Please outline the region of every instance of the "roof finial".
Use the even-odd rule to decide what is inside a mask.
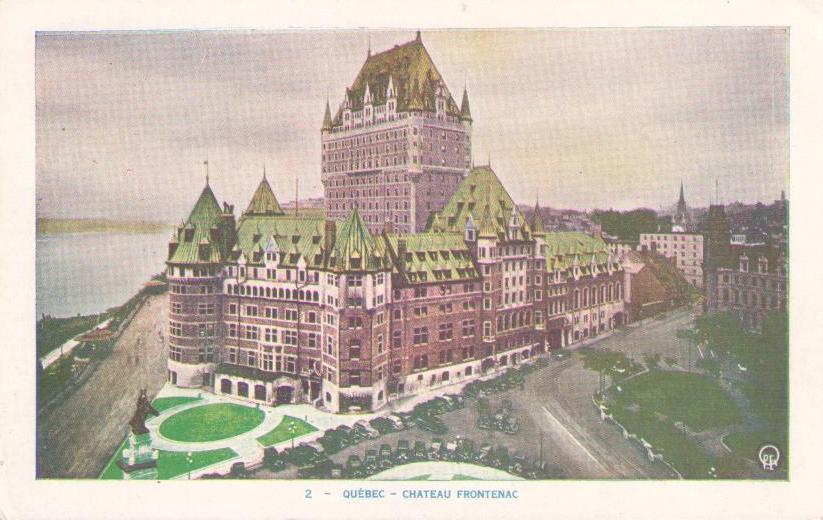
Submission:
[[[266,169],[265,160],[263,163],[263,179],[265,182],[266,178]]]
[[[371,38],[369,33],[368,36],[368,45],[367,54],[367,58],[371,56]]]
[[[421,32],[419,29],[416,32],[416,36],[415,40],[418,42],[420,42],[422,41]]]
[[[209,177],[208,162],[208,158],[205,159],[203,163],[205,167],[205,171],[206,185],[208,188],[209,184]]]

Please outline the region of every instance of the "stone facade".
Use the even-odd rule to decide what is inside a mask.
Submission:
[[[326,218],[343,219],[357,206],[370,231],[378,233],[388,221],[397,232],[416,232],[425,228],[432,213],[440,210],[469,169],[471,161],[471,118],[466,91],[459,109],[427,52],[418,33],[415,40],[378,54],[369,55],[354,83],[346,92],[334,118],[327,103],[321,134],[322,166]]]
[[[236,226],[231,205],[219,206],[207,185],[188,220],[179,227],[170,244],[167,272],[170,286],[169,378],[172,383],[187,387],[199,387],[261,403],[308,402],[332,411],[379,409],[391,400],[502,370],[544,352],[549,347],[563,347],[604,333],[624,323],[622,269],[601,239],[580,233],[544,233],[541,221],[527,222],[489,167],[479,167],[467,174],[424,233],[399,233],[387,224],[380,235],[373,235],[356,207],[342,220],[285,216],[264,178]]]

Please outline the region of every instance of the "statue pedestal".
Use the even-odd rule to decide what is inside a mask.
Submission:
[[[124,473],[124,479],[130,480],[134,479],[149,480],[157,480],[158,475],[157,466],[158,451],[152,448],[152,441],[149,433],[136,434],[131,432],[128,438],[128,447],[124,449],[117,463]]]

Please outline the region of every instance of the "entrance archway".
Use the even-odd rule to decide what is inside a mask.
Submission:
[[[231,394],[232,392],[232,382],[228,379],[223,378],[225,379],[221,379],[220,389],[221,393],[226,394]]]
[[[293,387],[285,385],[277,387],[276,394],[276,404],[287,404],[292,402],[293,398],[294,391]]]
[[[254,398],[257,400],[265,401],[266,399],[266,387],[263,385],[255,385],[254,394]]]

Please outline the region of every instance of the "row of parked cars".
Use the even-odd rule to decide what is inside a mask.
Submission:
[[[414,462],[433,461],[463,462],[497,468],[527,479],[541,479],[562,476],[562,471],[557,467],[538,460],[531,460],[520,453],[510,454],[506,447],[485,443],[478,446],[472,440],[459,438],[446,440],[436,437],[428,445],[423,441],[415,441],[413,445],[407,440],[399,439],[394,450],[388,443],[382,443],[379,449],[367,449],[362,457],[358,455],[350,455],[344,465],[335,463],[326,457],[321,456],[298,468],[298,478],[335,479],[362,479],[396,466]]]
[[[445,435],[449,430],[439,416],[447,412],[464,408],[467,399],[477,398],[479,403],[484,401],[488,395],[522,386],[526,375],[537,369],[547,366],[549,360],[541,357],[531,364],[513,368],[490,380],[470,382],[460,394],[446,394],[418,404],[409,412],[400,412],[368,420],[362,419],[351,426],[343,425],[325,431],[323,436],[312,442],[302,443],[294,448],[287,448],[279,452],[271,446],[265,450],[264,466],[271,471],[283,470],[289,463],[297,466],[299,478],[362,478],[396,465],[423,460],[452,460],[484,464],[508,471],[508,462],[501,462],[490,445],[484,445],[476,450],[473,443],[466,439],[444,443],[436,437],[428,448],[421,440],[411,446],[407,440],[399,440],[395,451],[385,442],[379,450],[367,449],[362,459],[356,455],[350,456],[345,465],[335,464],[329,457],[347,448],[383,435],[416,427],[436,435]],[[518,433],[519,425],[512,413],[511,401],[504,400],[502,407],[493,413],[480,413],[479,429],[494,429],[511,434]]]

